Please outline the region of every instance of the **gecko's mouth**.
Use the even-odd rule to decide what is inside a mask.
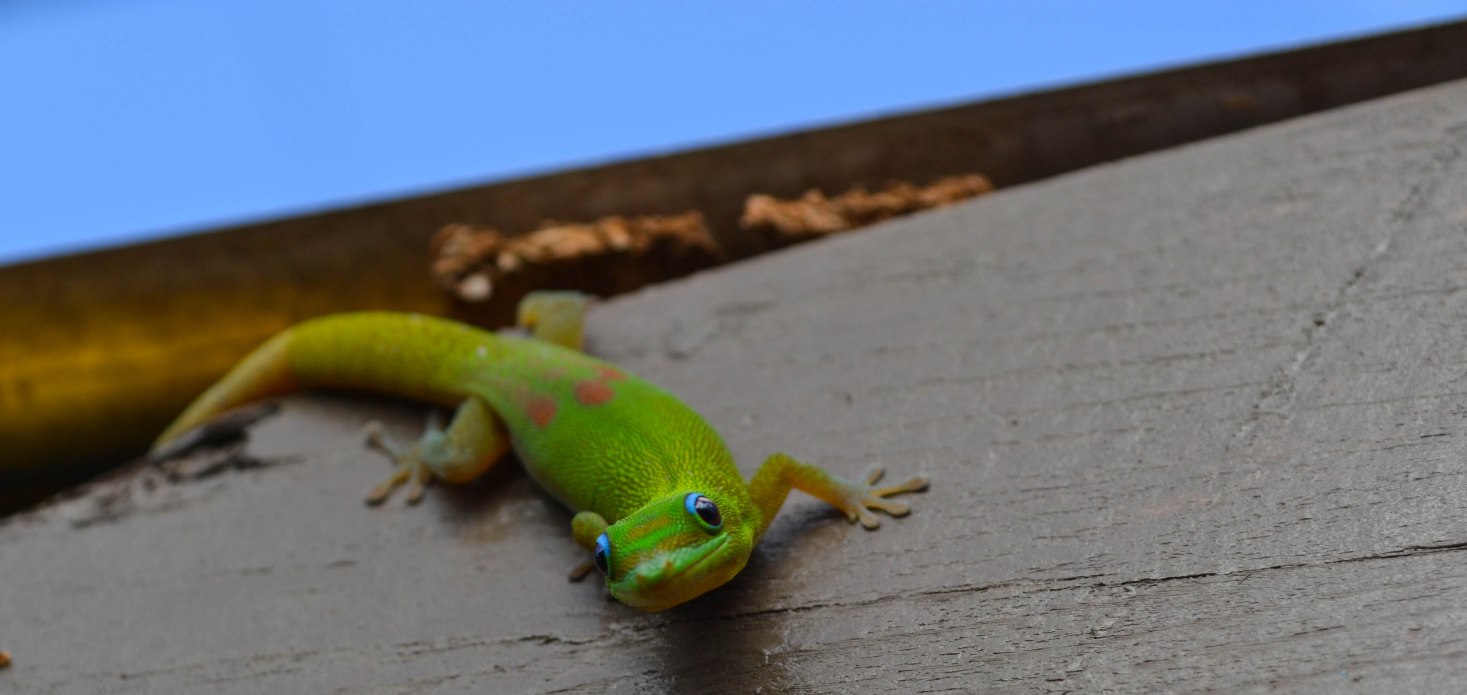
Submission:
[[[701,553],[695,560],[680,571],[671,576],[684,577],[695,577],[707,572],[706,567],[710,562],[728,543],[729,535],[722,534],[698,547]]]
[[[649,590],[674,579],[695,580],[706,573],[711,561],[728,542],[729,536],[724,533],[700,545],[682,549],[664,556],[661,562],[635,571],[628,578],[635,582],[640,589]]]
[[[656,611],[684,602],[724,583],[741,569],[742,563],[730,563],[725,561],[730,538],[729,534],[721,534],[699,545],[679,549],[643,563],[627,575],[609,586],[612,595],[623,602],[645,610]]]

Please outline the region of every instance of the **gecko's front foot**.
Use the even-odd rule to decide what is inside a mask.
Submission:
[[[435,416],[430,416],[427,432],[419,443],[411,447],[402,447],[383,431],[380,422],[369,422],[366,428],[368,445],[389,457],[395,465],[392,474],[370,491],[366,498],[367,505],[378,505],[384,502],[397,487],[407,484],[408,490],[406,500],[407,504],[416,504],[421,501],[427,484],[433,477],[433,471],[423,457],[423,448],[432,441],[434,435],[442,436],[440,427]]]
[[[878,465],[869,470],[863,483],[851,484],[843,504],[839,506],[851,521],[858,521],[865,529],[875,529],[879,527],[879,518],[872,510],[882,511],[894,517],[906,516],[910,511],[910,505],[903,501],[890,500],[885,498],[898,494],[923,491],[928,487],[929,479],[925,474],[919,474],[895,485],[874,486],[884,475],[884,469]]]
[[[862,481],[848,480],[817,466],[802,462],[781,452],[768,457],[749,483],[749,495],[761,509],[766,524],[775,516],[791,488],[799,489],[836,507],[852,522],[859,522],[867,529],[876,529],[881,522],[875,511],[880,511],[895,516],[903,516],[911,511],[906,502],[885,499],[893,495],[924,490],[928,485],[928,476],[919,474],[895,485],[876,486],[883,474],[881,466],[874,466]]]

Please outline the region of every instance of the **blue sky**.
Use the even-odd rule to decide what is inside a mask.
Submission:
[[[367,0],[0,0],[0,263],[617,159],[1439,21],[1467,14],[1461,2],[1434,0],[1235,1],[1224,3],[1094,1],[690,2],[374,2]]]

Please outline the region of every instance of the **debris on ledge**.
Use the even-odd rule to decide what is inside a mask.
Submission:
[[[905,214],[951,204],[991,192],[995,188],[987,178],[979,174],[968,174],[940,179],[925,186],[917,186],[907,182],[892,183],[882,190],[870,192],[859,186],[829,199],[819,189],[812,189],[798,199],[784,200],[763,194],[750,195],[746,200],[740,227],[758,235],[769,248],[777,248],[853,229]]]
[[[651,283],[688,274],[719,263],[725,255],[710,232],[701,213],[695,211],[672,216],[608,217],[589,223],[545,221],[537,231],[517,236],[506,236],[494,228],[453,223],[442,228],[431,241],[432,276],[439,286],[464,302],[483,302],[510,284],[518,288],[561,287],[608,294],[629,291]]]
[[[684,275],[724,262],[726,255],[700,211],[691,211],[676,215],[610,216],[588,223],[546,221],[532,233],[510,236],[488,226],[460,223],[443,226],[431,241],[431,273],[437,285],[464,303],[483,304],[496,295],[512,297],[539,286],[574,289],[601,295],[613,295]],[[782,200],[763,193],[748,196],[739,226],[762,236],[766,248],[777,248],[926,209],[947,205],[992,191],[994,186],[982,175],[970,174],[941,179],[923,187],[901,181],[871,193],[859,187],[829,199],[820,190],[811,190],[797,200]]]

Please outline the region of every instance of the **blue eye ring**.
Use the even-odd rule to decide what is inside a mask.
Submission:
[[[611,576],[609,561],[610,551],[610,543],[607,534],[603,532],[596,538],[593,556],[593,561],[597,569],[610,580]]]
[[[702,524],[707,531],[715,532],[721,529],[722,523],[721,513],[718,507],[712,500],[700,493],[694,492],[689,494],[685,497],[684,504],[685,510]]]

